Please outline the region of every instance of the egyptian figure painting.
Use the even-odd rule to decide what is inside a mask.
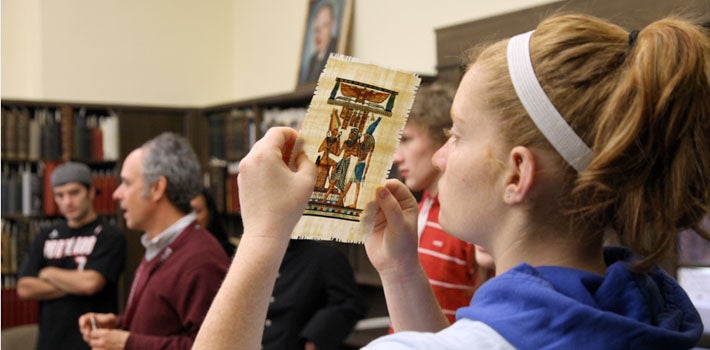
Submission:
[[[344,242],[361,243],[365,241],[374,224],[374,215],[376,211],[375,190],[386,181],[401,133],[420,81],[418,75],[385,68],[372,64],[360,62],[342,55],[331,55],[320,78],[300,132],[305,153],[316,163],[317,169],[316,183],[305,212],[292,234],[292,238],[335,240]]]

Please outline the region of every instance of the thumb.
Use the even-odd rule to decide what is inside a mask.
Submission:
[[[315,164],[311,161],[304,152],[300,152],[295,158],[293,164],[295,168],[296,173],[305,178],[312,179],[315,185],[315,179],[317,172]]]
[[[377,202],[382,212],[385,216],[387,223],[388,227],[401,227],[404,223],[404,219],[402,209],[399,204],[396,198],[395,198],[387,187],[381,187],[383,186],[377,188],[376,192],[377,196]]]

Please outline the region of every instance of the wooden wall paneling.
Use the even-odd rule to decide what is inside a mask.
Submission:
[[[203,174],[207,168],[209,161],[209,136],[208,121],[204,113],[197,109],[193,109],[185,112],[185,135],[188,140],[190,140],[192,146],[196,153],[199,160],[200,160]]]
[[[165,131],[171,131],[182,135],[186,134],[184,118],[186,112],[178,110],[152,110],[130,109],[122,109],[118,111],[120,118],[119,132],[120,142],[120,154],[124,157],[129,154],[132,150],[140,146],[147,141]]]
[[[671,14],[679,14],[686,13],[702,16],[710,13],[710,0],[677,0],[673,1],[665,0],[568,0],[460,24],[442,28],[436,30],[437,50],[437,68],[440,79],[456,83],[460,79],[462,59],[466,50],[479,44],[500,40],[521,33],[531,30],[544,18],[559,11],[566,12],[580,12],[607,19],[628,29],[641,29],[651,22]]]

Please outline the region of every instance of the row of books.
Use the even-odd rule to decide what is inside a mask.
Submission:
[[[52,216],[60,214],[59,209],[54,199],[50,180],[52,171],[62,163],[59,162],[22,163],[15,168],[5,164],[3,168],[1,186],[2,196],[0,200],[1,211],[3,215],[12,215],[35,216],[43,215]],[[92,173],[92,179],[96,192],[93,203],[98,214],[112,214],[116,212],[116,205],[112,198],[112,194],[117,186],[117,177],[114,169],[97,170]]]
[[[235,161],[242,158],[256,141],[259,135],[257,135],[256,112],[252,109],[234,109],[228,112],[214,113],[208,117],[209,139],[210,158],[222,160]]]
[[[210,164],[208,176],[209,175],[207,186],[210,190],[211,194],[215,200],[217,210],[222,213],[231,214],[240,214],[240,209],[237,180],[239,162],[233,162],[229,163],[219,160],[213,159]]]
[[[45,227],[58,224],[62,219],[55,218],[53,219],[36,219],[25,221],[0,220],[0,224],[2,231],[1,244],[2,248],[1,259],[1,268],[2,274],[16,274],[29,249],[30,244],[39,230]]]
[[[257,139],[270,128],[276,126],[288,126],[299,130],[306,113],[306,108],[273,108],[264,110],[259,121],[255,109],[233,109],[227,112],[214,113],[208,117],[209,133],[210,167],[207,177],[206,184],[215,200],[218,211],[228,214],[240,214],[237,179],[239,160],[246,155]]]
[[[272,108],[264,110],[260,127],[262,136],[269,128],[276,126],[287,126],[299,130],[306,116],[307,109],[301,107],[295,108],[287,108],[283,109],[279,108]]]
[[[214,113],[208,117],[210,147],[210,157],[215,159],[231,161],[238,161],[246,154],[256,141],[260,137],[270,128],[276,126],[287,126],[299,130],[306,113],[306,108],[270,108],[263,111],[261,118],[257,118],[258,114],[255,109],[233,109],[227,112]]]
[[[110,112],[106,115],[86,115],[84,108],[75,114],[72,107],[68,106],[53,109],[47,108],[28,109],[2,106],[2,157],[6,159],[35,160],[43,159],[48,160],[66,160],[73,159],[103,161],[113,161],[118,159],[119,147],[119,119],[115,113]]]

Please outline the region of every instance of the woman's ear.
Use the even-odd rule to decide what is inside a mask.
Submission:
[[[536,163],[533,154],[529,148],[522,146],[517,146],[511,149],[506,165],[507,172],[504,189],[504,202],[508,204],[515,204],[523,202],[529,195],[535,180]]]
[[[167,186],[167,179],[163,176],[159,176],[155,182],[151,185],[151,200],[152,198],[155,202],[156,201],[163,197],[165,194]]]

